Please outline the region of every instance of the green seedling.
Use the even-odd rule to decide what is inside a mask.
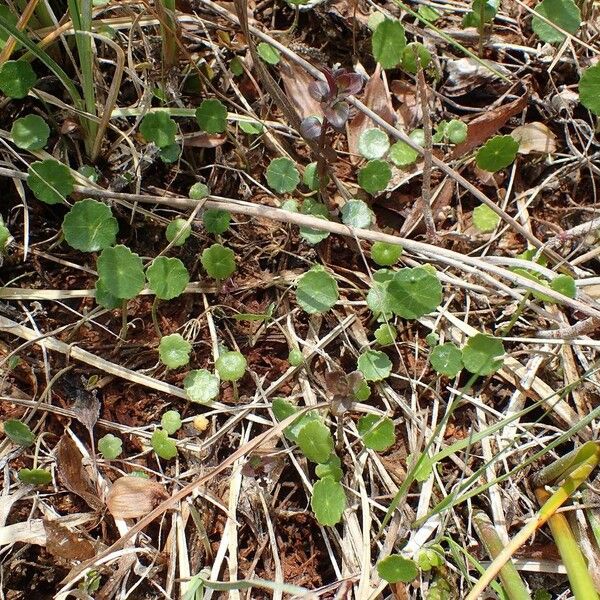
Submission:
[[[15,419],[11,419],[4,422],[3,426],[5,435],[14,443],[21,446],[26,447],[33,445],[35,441],[35,436],[27,424]]]
[[[309,420],[299,431],[297,437],[297,442],[303,454],[311,461],[317,463],[323,463],[327,462],[333,450],[334,446],[333,438],[329,429],[321,420]]]
[[[474,209],[472,217],[474,226],[480,233],[489,233],[495,230],[500,221],[500,216],[496,213],[488,206],[484,204],[481,204]]]
[[[445,563],[444,552],[443,548],[438,544],[436,544],[422,549],[419,553],[416,559],[416,562],[419,568],[423,571],[430,571],[434,568],[439,568],[443,567]]]
[[[339,298],[339,293],[336,280],[320,265],[316,265],[302,275],[298,280],[296,291],[296,299],[300,307],[306,312],[310,314],[320,314],[328,311],[335,305]]]
[[[187,365],[189,362],[192,345],[179,334],[175,333],[162,337],[159,343],[159,358],[162,363],[169,368],[174,369]]]
[[[394,275],[393,271],[386,269],[381,269],[373,273],[373,281],[367,295],[366,301],[369,308],[375,316],[382,319],[386,316],[391,316],[392,312],[390,298],[388,291],[389,282],[393,279]]]
[[[385,190],[392,176],[392,172],[390,167],[387,162],[380,160],[371,160],[363,167],[358,171],[358,183],[362,189],[373,195]]]
[[[203,215],[203,223],[206,230],[211,234],[218,235],[225,233],[230,228],[231,215],[228,211],[217,209],[207,209]]]
[[[584,106],[594,114],[600,116],[600,64],[597,64],[583,71],[579,84],[579,98],[582,105]]]
[[[511,135],[501,135],[494,137],[487,141],[483,147],[477,152],[475,160],[478,167],[483,170],[491,172],[496,172],[507,167],[514,162],[518,152],[519,144]]]
[[[59,204],[64,202],[67,197],[74,191],[74,180],[68,167],[61,163],[53,159],[47,159],[42,161],[36,161],[29,166],[28,173],[27,184],[36,198],[48,204]]]
[[[201,262],[208,275],[218,280],[222,280],[232,276],[236,269],[235,254],[231,249],[225,247],[220,244],[214,244],[203,251],[201,257]]]
[[[433,348],[439,344],[439,336],[436,332],[431,332],[425,337],[425,341],[429,346]]]
[[[219,378],[205,369],[190,371],[184,380],[184,387],[187,397],[193,402],[203,404],[208,404],[218,397],[220,389]]]
[[[225,132],[227,125],[227,118],[228,114],[226,106],[220,100],[214,99],[204,99],[195,112],[196,120],[200,128],[207,133],[212,134],[216,134]]]
[[[281,58],[280,52],[270,44],[262,42],[257,45],[257,52],[259,56],[264,62],[268,64],[275,65],[279,63]]]
[[[380,452],[384,452],[394,445],[396,439],[394,421],[388,417],[382,417],[372,414],[368,414],[360,418],[357,424],[358,433],[361,437],[364,444],[367,448]]]
[[[153,142],[159,148],[165,148],[175,143],[175,137],[177,130],[177,125],[167,111],[157,111],[146,114],[142,120],[139,127],[140,132],[147,142]]]
[[[433,23],[439,19],[441,15],[437,10],[427,5],[419,5],[418,11],[418,15],[428,22]]]
[[[151,438],[151,445],[156,454],[162,459],[169,460],[177,456],[178,452],[175,441],[168,436],[167,432],[161,429],[156,429]]]
[[[264,128],[261,123],[254,121],[241,121],[238,123],[241,130],[245,133],[249,135],[259,135],[264,132]]]
[[[62,227],[66,242],[73,248],[86,252],[95,252],[109,247],[115,244],[119,226],[111,211],[110,207],[103,203],[92,199],[85,199],[75,203],[68,213],[64,216]]]
[[[380,577],[389,583],[409,583],[415,580],[418,574],[418,569],[416,563],[412,560],[404,557],[398,554],[392,554],[377,563],[377,571]]]
[[[358,149],[361,155],[368,160],[379,159],[383,158],[389,150],[390,146],[389,138],[387,134],[381,130],[376,128],[371,128],[363,131],[359,138],[358,145]]]
[[[184,218],[176,218],[169,223],[166,229],[165,234],[167,241],[175,246],[183,246],[191,234],[191,226]]]
[[[384,19],[376,28],[372,36],[372,50],[375,60],[380,63],[382,69],[391,69],[401,64],[403,51],[406,45],[406,39],[404,27],[396,20]]]
[[[25,468],[20,468],[17,474],[19,480],[24,484],[41,486],[50,484],[52,480],[52,476],[50,472],[44,469],[35,468],[31,469]]]
[[[10,231],[6,226],[3,219],[0,214],[0,257],[4,255],[9,244],[12,238]]]
[[[401,68],[411,74],[416,74],[419,69],[426,69],[430,64],[432,59],[431,54],[424,45],[418,42],[411,42],[403,49],[401,57]]]
[[[207,185],[200,182],[195,182],[190,188],[188,194],[189,198],[195,200],[202,200],[210,195],[210,191]]]
[[[9,98],[20,99],[26,97],[31,89],[37,83],[37,75],[29,63],[21,59],[16,61],[7,61],[0,66],[0,91]]]
[[[109,433],[98,440],[98,449],[102,456],[106,460],[113,460],[121,455],[123,445],[121,439]]]
[[[189,275],[188,271],[181,260],[177,258],[171,258],[160,256],[153,260],[146,273],[149,288],[156,294],[156,298],[164,300],[169,300],[177,297],[184,292],[189,282]]]
[[[501,340],[485,334],[477,334],[469,339],[462,352],[462,360],[465,367],[471,373],[483,376],[491,375],[500,369],[503,364],[503,357],[505,353],[504,347]]]
[[[383,380],[390,376],[392,368],[392,363],[388,356],[383,352],[369,349],[365,351],[358,357],[357,368],[362,374],[365,380],[374,382]]]
[[[398,262],[402,254],[403,250],[402,246],[398,244],[394,244],[376,241],[371,248],[371,258],[378,266],[391,266]]]
[[[182,423],[180,413],[175,410],[169,410],[164,413],[161,418],[161,426],[164,431],[169,435],[173,435],[182,427]]]
[[[11,136],[16,146],[22,149],[29,150],[40,150],[46,146],[50,133],[50,129],[42,117],[34,114],[30,114],[22,118],[16,119],[13,123],[11,130]]]
[[[393,344],[397,337],[398,333],[396,328],[392,325],[387,323],[383,323],[375,330],[374,335],[376,341],[379,345],[384,346],[388,346]]]
[[[573,277],[565,274],[559,275],[550,282],[550,288],[570,298],[576,298],[577,294],[577,290],[576,283]]]
[[[462,352],[457,346],[450,342],[438,345],[433,348],[430,354],[429,360],[432,367],[437,373],[450,377],[455,377],[463,368]]]
[[[404,268],[397,271],[387,285],[387,301],[393,313],[405,319],[417,319],[431,312],[441,304],[442,298],[442,287],[436,275],[423,267],[416,267],[412,268]]]
[[[535,12],[557,26],[571,34],[575,34],[579,28],[581,23],[581,12],[576,3],[572,0],[542,0],[535,8]],[[533,30],[540,39],[545,42],[559,44],[565,41],[566,37],[563,33],[534,14],[531,24]]]
[[[363,200],[350,200],[345,203],[341,210],[342,221],[345,225],[357,228],[367,228],[371,226],[375,219],[375,215],[369,206]]]
[[[340,522],[346,506],[346,496],[342,485],[332,477],[327,476],[315,483],[313,487],[313,491],[311,499],[311,506],[319,523],[326,526],[333,526]]]
[[[406,143],[406,142],[399,140],[390,147],[389,158],[394,165],[400,168],[403,168],[411,165],[415,163],[419,157],[419,153]]]
[[[215,366],[221,380],[235,382],[243,377],[247,368],[247,362],[244,356],[239,351],[228,351],[222,353],[216,361]]]
[[[280,194],[294,192],[300,181],[300,177],[297,169],[293,162],[287,158],[281,157],[272,160],[267,168],[266,175],[267,182],[270,188]]]
[[[117,298],[128,299],[134,298],[144,287],[145,279],[141,258],[124,245],[118,245],[113,247],[105,248],[98,258],[97,263],[98,275],[108,293]]]
[[[304,363],[304,358],[302,353],[298,348],[290,350],[288,357],[288,361],[291,366],[296,367],[300,366]]]

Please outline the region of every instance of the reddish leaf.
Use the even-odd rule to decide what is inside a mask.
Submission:
[[[331,106],[324,106],[323,111],[325,116],[332,126],[337,129],[341,129],[347,122],[349,115],[349,105],[343,101],[337,101]]]
[[[318,138],[321,134],[322,130],[322,126],[320,120],[314,116],[310,116],[302,120],[300,127],[300,132],[303,137],[307,139],[314,139]]]
[[[336,81],[338,89],[338,97],[353,95],[358,94],[361,90],[363,86],[363,77],[357,73],[344,73],[336,78]]]

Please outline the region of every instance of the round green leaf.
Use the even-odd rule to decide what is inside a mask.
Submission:
[[[342,516],[346,506],[346,497],[342,484],[330,477],[326,477],[316,482],[313,488],[313,493],[311,499],[311,506],[319,523],[326,526],[332,526],[340,522]]]
[[[305,168],[303,175],[303,182],[310,190],[315,191],[320,188],[320,179],[318,175],[318,166],[317,162],[310,162]],[[330,181],[327,175],[325,175],[325,186]]]
[[[380,577],[389,583],[395,583],[400,582],[409,583],[416,579],[418,572],[417,564],[412,560],[405,558],[398,554],[393,554],[380,561],[377,565],[377,570]]]
[[[97,444],[99,452],[100,452],[105,460],[113,460],[122,454],[122,443],[121,439],[109,433],[99,439]]]
[[[374,222],[374,214],[370,207],[363,200],[354,199],[346,202],[341,210],[342,221],[346,225],[357,228],[367,228]]]
[[[218,397],[220,388],[219,383],[219,378],[204,368],[199,370],[193,370],[188,373],[183,382],[185,391],[190,401],[202,404],[208,404],[213,400]]]
[[[191,225],[187,223],[186,219],[180,218],[176,218],[169,223],[165,231],[166,238],[169,243],[174,242],[174,246],[183,246],[191,234]]]
[[[153,449],[160,458],[167,460],[174,458],[178,453],[175,441],[169,437],[166,431],[160,429],[156,429],[151,438],[151,444]]]
[[[139,126],[140,132],[148,142],[153,142],[157,147],[161,149],[174,144],[177,127],[176,123],[169,115],[168,111],[157,111],[146,114],[143,118]]]
[[[219,244],[214,244],[203,251],[201,257],[201,263],[209,275],[215,279],[225,279],[232,276],[236,269],[235,256],[234,251]]]
[[[543,0],[535,7],[535,11],[552,23],[571,34],[575,34],[579,28],[581,21],[581,13],[579,8],[573,0]],[[566,36],[553,26],[534,15],[532,21],[532,29],[542,41],[549,43],[562,43]]]
[[[406,71],[413,74],[417,73],[419,66],[424,69],[431,63],[431,54],[427,48],[422,44],[418,42],[411,42],[403,49],[401,63],[402,68]]]
[[[550,284],[550,288],[570,298],[575,298],[577,294],[577,290],[575,280],[570,276],[565,274],[561,274],[552,280]]]
[[[239,121],[239,126],[241,130],[250,135],[258,135],[262,133],[264,129],[262,124],[258,122],[254,121]]]
[[[178,161],[181,155],[182,151],[182,147],[177,143],[173,143],[160,148],[159,155],[162,161],[168,164],[174,163]]]
[[[288,193],[295,190],[300,180],[298,171],[292,161],[287,158],[281,157],[272,160],[269,165],[266,172],[266,176],[268,184],[272,189],[278,193]]]
[[[218,235],[223,233],[229,229],[231,218],[231,214],[227,211],[219,209],[207,209],[203,215],[203,223],[207,231],[212,234]]]
[[[490,207],[482,203],[473,210],[473,225],[479,232],[486,233],[494,231],[500,221],[500,216],[493,211]]]
[[[386,154],[390,147],[389,139],[387,134],[381,130],[376,128],[371,128],[363,131],[359,138],[358,145],[358,149],[362,156],[367,159],[380,159]]]
[[[459,120],[453,119],[446,125],[444,132],[445,135],[451,143],[455,144],[459,144],[464,142],[467,138],[468,129],[467,124]]]
[[[462,352],[462,358],[465,368],[470,372],[475,374],[484,376],[492,374],[502,367],[503,361],[502,357],[505,352],[502,341],[494,337],[482,334],[477,334],[469,339]]]
[[[511,135],[505,135],[501,136],[496,136],[487,141],[485,145],[476,153],[476,163],[479,168],[491,172],[496,172],[510,165],[515,159],[517,155],[519,144]]]
[[[382,68],[386,69],[390,69],[400,64],[402,57],[402,52],[406,44],[406,38],[404,28],[397,20],[386,19],[378,25],[372,36],[372,45],[373,55]]]
[[[146,272],[149,286],[159,299],[168,300],[172,299],[182,294],[189,282],[189,274],[186,268],[180,259],[161,256],[153,260],[152,264],[148,268]]]
[[[31,446],[35,441],[35,436],[27,424],[15,419],[11,419],[4,422],[4,433],[11,441],[21,446],[26,447]]]
[[[291,349],[288,355],[288,361],[291,366],[297,367],[303,364],[304,358],[302,352],[298,349]]]
[[[390,266],[395,264],[399,259],[402,254],[403,250],[402,246],[398,244],[394,244],[376,241],[372,246],[371,251],[371,258],[378,266]]]
[[[400,168],[408,166],[414,163],[419,158],[419,153],[408,145],[406,142],[400,140],[393,144],[390,150],[389,157],[393,164]]]
[[[600,115],[600,62],[584,71],[579,82],[579,96],[581,104],[590,110],[594,115]]]
[[[376,329],[374,333],[375,339],[379,345],[384,346],[392,345],[397,337],[397,331],[395,327],[387,323],[383,323]]]
[[[188,364],[192,346],[181,334],[176,333],[161,337],[159,344],[159,355],[160,361],[168,367],[173,369],[184,366]]]
[[[220,100],[214,99],[204,99],[195,112],[195,116],[199,126],[202,130],[210,134],[222,133],[226,130],[227,124],[227,117],[228,115],[226,106]]]
[[[381,160],[372,160],[359,170],[358,175],[358,183],[364,190],[373,195],[384,190],[387,186],[392,176],[391,168],[387,163]]]
[[[16,119],[13,123],[11,130],[11,135],[16,146],[22,149],[29,150],[39,150],[45,147],[50,133],[50,129],[42,117],[34,114],[30,114],[22,118]]]
[[[172,435],[180,429],[182,425],[181,417],[179,412],[175,410],[170,410],[165,412],[162,416],[161,421],[161,425],[163,429],[168,435]]]
[[[47,160],[33,162],[29,167],[28,172],[27,184],[36,198],[48,204],[56,204],[63,203],[67,196],[73,192],[74,186],[74,180],[68,167],[65,165],[53,159],[45,159]]]
[[[260,58],[265,62],[269,64],[274,65],[278,64],[280,60],[280,52],[276,48],[269,44],[264,42],[262,42],[257,45],[257,51]]]
[[[341,460],[336,454],[332,453],[327,462],[319,464],[315,467],[315,473],[319,479],[323,479],[330,476],[334,481],[341,481],[343,474],[341,467]]]
[[[188,194],[189,198],[195,200],[200,200],[205,198],[210,195],[210,191],[207,185],[200,182],[195,182],[190,188]]]
[[[229,62],[229,67],[234,76],[241,76],[244,72],[242,61],[237,55]]]
[[[327,462],[333,450],[333,438],[328,427],[319,420],[311,420],[302,427],[297,436],[297,443],[305,457],[315,463],[323,463]]]
[[[19,470],[17,475],[19,480],[24,483],[30,485],[47,485],[52,481],[52,477],[50,472],[46,470],[42,469],[33,469],[23,468]]]
[[[285,428],[283,433],[288,440],[294,443],[297,443],[298,434],[305,425],[312,421],[319,420],[319,416],[314,411],[310,411],[298,417],[292,424]],[[282,398],[274,398],[273,400],[272,407],[273,413],[278,421],[281,421],[290,416],[298,412],[298,409],[290,402]]]
[[[449,342],[444,344],[435,346],[431,351],[429,359],[432,366],[436,372],[449,377],[455,377],[461,371],[463,367],[461,350],[452,343]]]
[[[422,267],[404,268],[398,271],[388,285],[389,303],[393,312],[406,319],[417,319],[431,312],[440,305],[442,298],[442,286],[435,274]]]
[[[326,206],[322,203],[316,201],[311,198],[306,198],[301,207],[301,214],[308,214],[322,219],[329,220],[329,213]],[[303,226],[299,228],[300,236],[307,242],[312,245],[314,245],[326,239],[330,234],[329,232]]]
[[[37,75],[29,63],[23,60],[14,61],[10,60],[3,63],[0,67],[0,91],[9,98],[18,99],[24,98],[37,81]]]
[[[367,414],[360,418],[357,424],[358,432],[362,438],[365,446],[370,449],[380,452],[387,450],[394,444],[396,440],[394,423],[392,419],[388,417],[382,417],[372,414]]]
[[[221,353],[215,363],[215,367],[221,379],[225,381],[236,381],[243,377],[246,371],[247,363],[246,359],[239,351],[226,351],[228,352]]]
[[[85,199],[75,203],[68,213],[64,216],[62,227],[66,242],[73,248],[86,252],[93,252],[107,248],[115,244],[119,227],[117,220],[113,217],[111,209],[105,203],[90,199]]]
[[[145,278],[141,258],[124,245],[118,245],[113,247],[105,248],[97,259],[97,269],[99,277],[103,282],[106,291],[118,298],[125,299],[132,299],[144,288]]]
[[[109,310],[113,310],[121,307],[125,299],[115,296],[108,291],[105,284],[101,279],[97,279],[95,286],[95,294],[96,302],[101,306]]]
[[[333,307],[339,298],[338,287],[335,279],[320,266],[315,266],[300,277],[298,281],[296,292],[296,298],[298,303],[303,310],[310,314],[322,313],[326,312]]]
[[[357,363],[358,370],[362,373],[366,381],[380,381],[385,379],[390,376],[392,368],[392,362],[384,352],[372,350],[367,350],[359,356]]]

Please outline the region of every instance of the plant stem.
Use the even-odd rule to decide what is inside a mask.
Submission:
[[[122,318],[122,326],[119,335],[122,341],[125,341],[127,336],[128,324],[127,320],[128,316],[127,305],[127,300],[123,300],[122,309],[121,308]]]
[[[156,295],[152,305],[151,313],[152,321],[156,332],[159,338],[163,337],[161,331],[159,324],[157,315],[157,311],[160,300]]]
[[[178,62],[178,56],[177,33],[176,35],[177,26],[174,15],[176,9],[175,0],[160,0],[155,4],[161,24],[161,34],[163,42],[163,65],[167,70],[175,66]]]
[[[576,600],[598,600],[599,597],[594,588],[594,583],[589,573],[587,564],[573,533],[567,519],[563,513],[556,513],[547,521],[562,560],[565,566],[573,595]],[[535,494],[538,501],[541,506],[550,498],[550,494],[543,488],[535,488]]]
[[[532,478],[532,483],[535,488],[542,488],[546,485],[553,484],[565,477],[568,472],[593,456],[598,450],[598,443],[590,441],[575,449],[550,464],[544,468]]]
[[[503,545],[494,527],[487,514],[482,511],[477,511],[473,516],[473,524],[491,559],[494,559],[502,551]],[[525,585],[512,561],[508,561],[502,568],[498,574],[505,592],[510,600],[531,600],[531,597]]]

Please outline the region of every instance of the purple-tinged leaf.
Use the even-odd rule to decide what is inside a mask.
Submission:
[[[319,102],[322,102],[326,100],[330,97],[330,91],[329,87],[327,83],[323,81],[314,81],[309,84],[308,89],[310,96]]]
[[[349,117],[349,105],[343,101],[337,101],[332,105],[323,107],[324,116],[334,128],[339,129],[343,128]]]
[[[336,82],[338,87],[338,98],[342,99],[344,97],[357,94],[360,92],[363,86],[363,76],[357,73],[344,73],[336,78]]]
[[[312,140],[317,138],[321,135],[322,129],[322,125],[318,117],[314,116],[310,116],[304,119],[303,119],[300,125],[300,134],[306,139]]]
[[[337,94],[337,88],[336,77],[333,72],[329,69],[325,67],[326,68],[321,68],[321,71],[325,77],[329,90],[330,95],[329,98],[334,98]]]

